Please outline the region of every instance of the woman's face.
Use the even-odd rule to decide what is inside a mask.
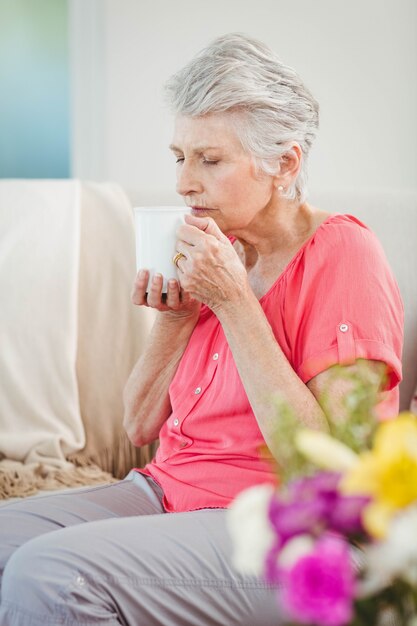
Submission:
[[[256,175],[253,160],[243,149],[231,122],[231,114],[211,114],[195,118],[179,115],[176,120],[173,141],[170,147],[177,159],[177,192],[182,196],[194,215],[212,217],[224,233],[231,233],[255,224],[257,217],[270,206],[274,190],[273,177],[262,174]]]

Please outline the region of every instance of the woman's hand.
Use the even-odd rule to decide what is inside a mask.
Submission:
[[[188,293],[181,289],[178,281],[174,279],[168,280],[167,294],[162,294],[163,278],[161,274],[156,274],[151,282],[148,291],[149,271],[145,269],[141,269],[137,274],[132,291],[131,296],[133,304],[141,306],[146,306],[162,312],[169,312],[176,317],[191,317],[198,316],[201,304]]]
[[[208,217],[197,217],[190,215],[185,215],[186,224],[181,226],[177,230],[178,239],[176,249],[185,256],[178,261],[179,281],[182,289],[198,301],[203,303],[213,310],[217,309],[227,302],[240,299],[248,288],[247,272],[228,238],[222,233],[213,219]]]
[[[123,394],[125,409],[124,426],[129,438],[135,446],[141,446],[156,440],[161,428],[172,412],[169,394],[169,388],[198,319],[201,304],[179,288],[178,280],[168,280],[168,294],[162,294],[163,279],[161,275],[155,276],[148,289],[149,270],[139,270],[132,291],[132,302],[137,305],[150,307],[160,312],[156,317],[145,347],[128,380]],[[162,295],[166,296],[166,301],[163,301]]]

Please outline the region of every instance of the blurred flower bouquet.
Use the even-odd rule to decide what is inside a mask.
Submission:
[[[392,626],[417,626],[417,419],[412,413],[403,413],[393,420],[377,423],[372,414],[377,401],[365,377],[359,376],[353,383],[353,391],[346,396],[350,419],[330,424],[332,435],[302,428],[286,406],[279,406],[280,436],[277,442],[277,455],[282,461],[277,469],[280,481],[279,489],[269,485],[254,486],[238,495],[228,512],[228,523],[234,546],[234,565],[240,572],[254,574],[277,586],[279,613],[291,625],[305,624],[319,626]]]

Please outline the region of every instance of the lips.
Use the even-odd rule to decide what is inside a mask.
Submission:
[[[204,207],[195,206],[191,206],[193,207],[190,207],[192,212],[196,214],[206,212],[210,212],[212,209]]]

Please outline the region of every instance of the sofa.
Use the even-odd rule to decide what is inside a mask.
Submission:
[[[0,283],[2,302],[0,310],[0,499],[30,495],[46,490],[78,486],[120,479],[133,467],[143,466],[154,454],[155,445],[136,449],[128,440],[123,429],[122,391],[127,378],[142,350],[153,320],[152,311],[132,306],[130,292],[135,273],[135,249],[132,205],[122,188],[116,184],[66,180],[56,181],[2,180],[0,184]],[[409,408],[417,382],[417,247],[415,243],[417,228],[417,193],[411,191],[339,192],[312,193],[310,202],[331,212],[350,213],[364,221],[379,237],[396,276],[405,305],[405,339],[403,359],[403,381],[400,388],[401,410]]]
[[[134,466],[142,466],[153,454],[152,447],[134,448],[125,435],[122,425],[123,414],[122,393],[127,378],[141,352],[152,321],[152,312],[131,305],[130,293],[135,274],[135,248],[132,209],[126,194],[118,185],[70,180],[2,180],[0,185],[0,284],[2,302],[0,312],[0,499],[34,494],[40,490],[79,486],[120,479]]]

